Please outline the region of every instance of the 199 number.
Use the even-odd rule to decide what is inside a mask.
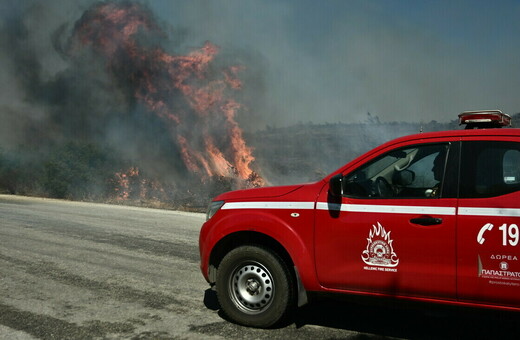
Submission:
[[[520,236],[520,232],[519,228],[516,224],[512,224],[508,226],[507,224],[504,224],[499,227],[500,232],[501,230],[502,232],[502,242],[503,246],[507,246],[508,244],[512,246],[516,246],[519,242]]]

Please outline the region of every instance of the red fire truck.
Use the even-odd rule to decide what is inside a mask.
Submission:
[[[235,191],[221,194],[211,202],[200,236],[201,270],[206,280],[216,289],[218,300],[224,313],[236,323],[256,327],[270,327],[280,322],[298,306],[306,304],[308,292],[328,292],[386,297],[520,311],[520,129],[509,128],[511,117],[499,111],[469,111],[459,115],[460,123],[467,125],[465,130],[423,133],[392,140],[355,159],[316,183]]]

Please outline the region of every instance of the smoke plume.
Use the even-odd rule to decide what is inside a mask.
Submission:
[[[0,115],[2,120],[1,145],[5,148],[22,143],[37,146],[43,150],[72,141],[111,147],[129,167],[114,174],[119,183],[119,191],[127,190],[129,177],[139,182],[141,194],[149,186],[157,187],[166,184],[180,186],[186,182],[199,184],[217,181],[230,182],[230,188],[256,187],[264,184],[262,177],[255,171],[253,151],[246,142],[237,116],[246,112],[246,107],[238,99],[244,89],[241,76],[247,77],[247,65],[231,63],[229,58],[221,58],[221,48],[208,41],[197,47],[180,48],[183,32],[159,23],[149,8],[141,3],[130,1],[109,1],[92,4],[77,14],[76,20],[65,19],[51,30],[35,31],[35,16],[40,15],[51,24],[49,9],[35,2],[23,2],[8,9],[11,17],[5,18],[1,31],[3,46],[0,56],[3,65],[10,65],[11,72],[0,80],[4,86],[9,83],[9,89],[2,96]],[[127,193],[120,193],[120,197],[128,197]]]

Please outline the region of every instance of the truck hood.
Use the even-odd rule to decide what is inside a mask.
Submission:
[[[239,200],[261,198],[279,197],[290,193],[304,186],[302,183],[298,185],[267,187],[249,189],[233,191],[222,194],[213,199],[215,201],[222,200],[226,201],[231,200]]]

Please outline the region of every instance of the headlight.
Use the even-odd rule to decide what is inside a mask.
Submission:
[[[207,221],[223,206],[225,202],[223,201],[214,201],[210,203],[208,207],[206,217],[206,221]]]

